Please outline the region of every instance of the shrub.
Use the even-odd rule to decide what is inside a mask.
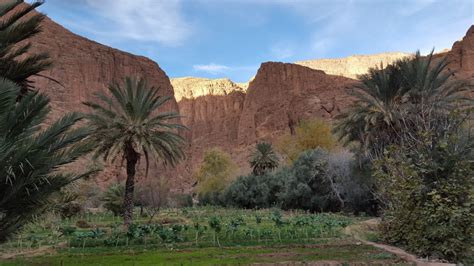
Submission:
[[[375,175],[379,183],[380,196],[385,204],[384,219],[382,229],[385,240],[394,244],[405,246],[410,250],[421,256],[427,256],[445,259],[451,261],[458,261],[466,256],[472,246],[474,217],[472,211],[473,203],[472,186],[473,182],[472,175],[474,171],[473,156],[474,141],[471,136],[463,138],[457,133],[452,133],[435,136],[437,133],[426,133],[414,145],[406,146],[392,146],[386,153],[384,157],[375,162]]]
[[[245,176],[241,176],[233,182],[231,184],[224,192],[222,196],[222,202],[229,206],[245,208],[268,208],[279,204],[276,194],[280,193],[284,185],[284,180],[289,174],[288,168],[284,168],[274,174],[268,173],[258,176],[252,174]]]
[[[114,216],[118,216],[122,215],[123,211],[123,199],[125,192],[125,190],[124,185],[122,185],[118,183],[113,183],[107,188],[102,197],[102,201],[104,202],[103,207],[107,210],[112,212]]]
[[[296,160],[292,168],[292,173],[285,182],[285,187],[283,191],[279,196],[283,209],[303,209],[313,211],[333,211],[337,210],[341,207],[339,202],[334,195],[327,173],[327,158],[328,154],[325,150],[318,149],[305,152]]]

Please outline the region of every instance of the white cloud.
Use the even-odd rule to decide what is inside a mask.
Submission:
[[[185,19],[182,13],[180,0],[103,0],[99,1],[95,0],[86,0],[86,2],[98,15],[104,19],[104,25],[96,25],[99,30],[95,30],[112,37],[118,37],[140,41],[147,41],[160,43],[165,45],[174,46],[182,44],[190,35],[192,31],[191,27]]]
[[[196,71],[206,72],[212,74],[218,74],[223,73],[231,69],[230,67],[223,65],[216,64],[214,63],[209,63],[211,64],[199,65],[193,65],[193,69]]]
[[[273,46],[270,50],[272,54],[276,59],[281,60],[289,58],[293,56],[295,52],[293,46],[290,44],[285,44],[281,43]]]

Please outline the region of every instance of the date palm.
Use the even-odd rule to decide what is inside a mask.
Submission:
[[[31,80],[27,79],[31,76],[39,76],[44,77],[40,72],[49,68],[52,63],[47,53],[30,53],[31,44],[27,40],[41,32],[41,23],[45,17],[42,13],[33,13],[34,9],[41,5],[45,1],[36,1],[30,4],[25,4],[23,0],[5,0],[0,5],[0,72],[2,76],[20,85],[21,89],[20,94],[24,95],[28,89],[33,86]],[[51,78],[45,77],[51,80]]]
[[[352,94],[356,99],[352,107],[340,115],[334,130],[339,136],[347,142],[359,142],[362,150],[368,157],[375,157],[380,156],[386,146],[402,141],[402,135],[411,134],[421,126],[425,131],[436,122],[435,118],[441,114],[445,114],[457,108],[471,104],[472,100],[465,97],[466,93],[473,88],[462,81],[455,81],[450,77],[454,74],[447,69],[448,63],[446,58],[435,61],[432,53],[423,58],[418,51],[413,57],[402,59],[384,68],[371,68],[368,73],[359,77],[360,82],[352,87]]]
[[[252,168],[255,175],[263,175],[265,172],[270,171],[278,167],[279,164],[279,160],[277,155],[273,148],[271,143],[261,142],[256,145],[256,149],[251,155],[249,163]]]
[[[89,135],[89,130],[82,127],[77,127],[77,122],[83,118],[77,113],[67,114],[47,127],[45,126],[46,118],[50,111],[49,100],[46,96],[37,92],[28,91],[18,103],[17,97],[21,89],[15,82],[0,78],[0,214],[0,243],[4,241],[31,219],[33,215],[39,214],[47,208],[50,196],[58,192],[61,188],[78,179],[91,174],[94,170],[83,173],[66,173],[63,168],[91,150],[90,146],[85,144],[83,140]]]
[[[123,84],[111,84],[108,89],[110,96],[102,93],[97,94],[98,103],[90,102],[83,103],[92,109],[91,113],[87,115],[89,125],[94,131],[91,137],[92,142],[96,145],[95,156],[103,156],[104,160],[113,160],[118,157],[123,158],[126,162],[126,169],[127,177],[125,186],[124,205],[124,223],[127,227],[132,221],[134,187],[137,164],[141,157],[145,158],[147,173],[150,158],[161,161],[165,164],[175,165],[184,155],[183,149],[184,139],[179,135],[178,131],[186,128],[177,122],[180,116],[175,112],[159,112],[170,98],[166,96],[160,96],[158,88],[148,87],[144,79],[125,78]]]

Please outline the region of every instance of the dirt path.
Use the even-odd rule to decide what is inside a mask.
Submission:
[[[378,219],[371,219],[355,224],[349,226],[344,229],[344,233],[353,237],[357,240],[365,244],[370,245],[377,248],[382,249],[390,253],[394,254],[403,259],[418,266],[455,266],[455,264],[436,262],[432,262],[428,261],[418,258],[414,255],[407,252],[402,249],[392,246],[377,243],[366,240],[364,236],[364,233],[376,231],[380,220]]]
[[[42,246],[42,247],[15,252],[5,253],[0,255],[0,259],[13,259],[20,256],[23,257],[32,257],[41,255],[54,254],[56,253],[56,250],[51,246]]]

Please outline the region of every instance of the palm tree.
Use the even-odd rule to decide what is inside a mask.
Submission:
[[[50,111],[49,100],[45,95],[28,90],[31,85],[28,79],[49,67],[51,63],[48,56],[44,53],[34,54],[30,52],[30,44],[25,42],[40,31],[40,22],[44,19],[44,15],[38,13],[31,14],[34,9],[43,3],[39,0],[30,5],[23,4],[22,0],[2,1],[0,7],[0,160],[0,243],[4,241],[31,219],[33,215],[39,214],[46,209],[52,195],[58,192],[65,186],[75,180],[92,174],[95,169],[82,173],[69,173],[62,169],[92,149],[82,141],[89,135],[89,129],[77,127],[77,122],[83,118],[79,113],[70,113],[56,121],[48,122],[51,126],[45,127],[47,117]]]
[[[447,68],[448,63],[446,58],[436,61],[433,57],[433,52],[423,58],[418,51],[413,57],[400,60],[385,68],[371,68],[368,73],[359,77],[360,83],[353,86],[352,94],[356,99],[353,106],[339,116],[334,131],[347,143],[355,141],[361,144],[361,150],[369,157],[378,157],[388,145],[399,142],[418,127],[422,126],[428,128],[437,120],[433,118],[441,113],[445,114],[452,110],[473,101],[463,96],[466,92],[473,89],[462,81],[454,81],[449,78],[453,75]]]
[[[108,89],[111,97],[101,93],[97,95],[99,103],[88,102],[84,103],[92,109],[92,113],[87,115],[89,125],[94,131],[91,137],[92,142],[96,145],[96,156],[103,156],[104,160],[112,159],[113,160],[119,156],[125,160],[127,176],[125,187],[124,204],[124,223],[126,227],[132,222],[134,186],[137,163],[143,154],[146,162],[146,172],[148,172],[149,158],[161,159],[164,164],[174,165],[180,160],[184,158],[183,146],[184,140],[177,132],[185,127],[177,122],[180,117],[177,112],[158,112],[171,97],[158,95],[158,89],[147,86],[144,79],[138,79],[125,78],[123,84],[111,84]]]
[[[42,125],[46,124],[46,118],[50,111],[49,100],[46,96],[37,92],[28,91],[18,103],[17,98],[22,88],[13,82],[0,77],[0,216],[0,244],[31,219],[33,215],[41,213],[47,207],[50,196],[73,181],[91,174],[94,170],[83,173],[67,173],[62,169],[91,150],[91,146],[85,145],[83,141],[90,133],[88,129],[81,127],[77,127],[77,122],[83,118],[77,113],[67,114],[42,130]]]
[[[251,155],[249,163],[253,170],[253,173],[258,176],[264,174],[265,172],[270,171],[278,167],[279,163],[278,157],[273,148],[271,143],[261,142],[256,145],[256,149]]]
[[[31,76],[42,76],[40,72],[49,68],[52,63],[47,53],[39,53],[35,54],[30,52],[31,44],[27,40],[41,32],[41,28],[40,23],[44,20],[45,16],[40,13],[33,13],[34,9],[41,5],[45,1],[36,1],[29,5],[20,0],[13,0],[0,4],[0,14],[1,18],[0,27],[0,72],[2,76],[20,85],[21,89],[20,94],[24,95],[29,88],[33,87],[30,80],[27,79]]]

